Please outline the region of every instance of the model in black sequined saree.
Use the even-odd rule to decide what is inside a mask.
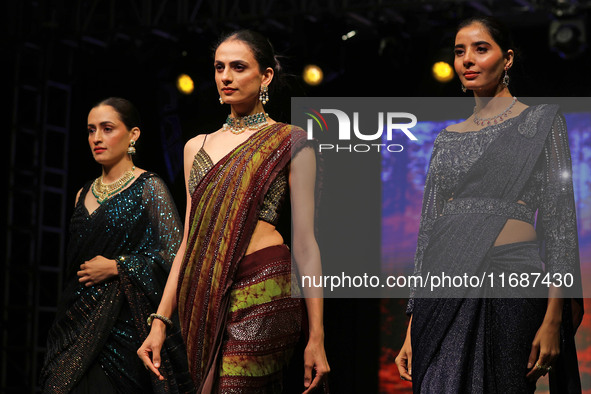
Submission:
[[[581,391],[574,341],[574,330],[571,318],[571,299],[582,297],[576,221],[568,142],[565,121],[555,105],[541,105],[527,108],[517,116],[478,131],[460,133],[444,130],[438,136],[435,142],[426,182],[415,264],[415,275],[475,275],[506,272],[573,275],[575,285],[565,294],[560,356],[550,374],[551,392],[576,393]],[[526,393],[535,391],[535,384],[526,379],[528,359],[534,337],[544,318],[547,300],[534,289],[516,287],[503,290],[502,298],[481,293],[479,289],[466,289],[464,293],[442,291],[436,299],[423,288],[413,289],[407,312],[412,315],[411,337],[413,389],[415,393]],[[508,219],[515,219],[535,224],[539,242],[521,242],[499,246],[492,246]]]
[[[161,372],[166,373],[166,381],[158,381],[145,370],[136,352],[148,333],[147,316],[157,308],[175,254],[181,241],[182,225],[170,194],[163,181],[153,173],[144,172],[127,188],[103,203],[90,214],[83,203],[90,188],[90,182],[82,189],[70,223],[70,239],[67,252],[67,270],[64,289],[56,318],[48,336],[48,349],[41,377],[43,393],[95,392],[148,393],[152,392],[173,393],[192,391],[192,387],[186,361],[185,351],[178,328],[168,336],[163,353]],[[118,276],[105,282],[87,287],[80,283],[76,274],[82,264],[98,255],[118,261]]]

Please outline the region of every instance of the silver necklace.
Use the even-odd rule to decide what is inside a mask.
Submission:
[[[474,114],[473,122],[480,126],[485,126],[492,125],[500,123],[507,118],[510,113],[511,115],[511,110],[518,99],[514,96],[512,101],[510,105],[501,113],[497,115],[491,117],[485,118],[480,118],[477,114],[477,106],[474,107],[473,116]]]

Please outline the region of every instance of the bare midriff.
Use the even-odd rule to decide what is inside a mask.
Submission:
[[[270,246],[280,245],[284,243],[283,237],[281,235],[272,224],[259,220],[257,223],[249,244],[247,248],[246,255],[252,254],[257,251]]]
[[[498,246],[512,243],[530,241],[537,241],[537,234],[532,224],[515,219],[508,219],[503,228],[497,237],[494,243],[494,246]],[[526,205],[523,201],[519,200],[518,203]]]
[[[494,242],[494,246],[498,246],[512,243],[532,241],[537,241],[537,234],[532,224],[516,219],[508,219],[507,221]],[[525,201],[520,200],[516,202],[523,205],[526,205]],[[447,201],[453,201],[452,197]]]

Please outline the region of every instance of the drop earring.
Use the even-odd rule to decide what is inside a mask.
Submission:
[[[508,87],[509,85],[510,77],[508,75],[508,71],[506,68],[505,71],[504,75],[502,79],[502,84],[506,86],[504,87]]]
[[[461,85],[461,89],[463,93],[466,93],[467,91],[466,87],[462,84]]]
[[[131,140],[127,152],[130,155],[134,155],[136,154],[135,141],[136,140]]]
[[[264,105],[269,101],[268,86],[264,85],[261,85],[260,90],[259,99],[262,103]]]
[[[221,104],[224,104],[222,97],[220,95],[219,99],[219,103]]]

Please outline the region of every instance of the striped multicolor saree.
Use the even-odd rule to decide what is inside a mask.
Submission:
[[[179,278],[178,304],[183,336],[186,342],[191,373],[200,391],[206,393],[220,390],[220,381],[232,376],[242,376],[241,387],[247,384],[243,377],[256,377],[261,383],[261,376],[272,374],[276,368],[267,365],[278,363],[278,357],[271,352],[262,358],[255,357],[256,344],[261,349],[275,340],[262,336],[243,343],[234,341],[227,335],[227,326],[241,320],[240,313],[244,315],[242,325],[246,329],[257,320],[251,317],[266,314],[272,316],[275,309],[279,314],[291,310],[295,316],[300,313],[301,301],[289,299],[289,273],[285,269],[285,261],[290,259],[289,253],[275,253],[269,264],[274,267],[281,267],[268,277],[273,270],[264,268],[266,261],[254,262],[262,270],[241,267],[242,262],[261,252],[244,257],[245,253],[258,219],[258,210],[269,187],[276,176],[291,161],[292,153],[307,144],[305,133],[302,129],[289,125],[277,123],[262,129],[221,159],[203,178],[193,193],[187,247]],[[259,280],[244,280],[244,272],[259,276]],[[292,336],[298,337],[287,329],[282,340]],[[282,299],[291,305],[273,303]],[[274,333],[280,332],[285,327],[277,327]],[[246,351],[239,351],[240,346],[247,346]],[[251,312],[258,306],[260,313]],[[292,320],[286,324],[295,327]],[[233,351],[228,346],[237,347]]]

